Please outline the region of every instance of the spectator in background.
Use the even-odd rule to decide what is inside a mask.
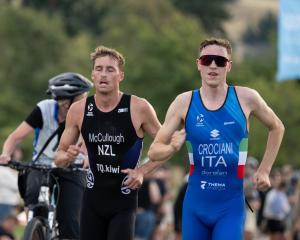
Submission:
[[[258,228],[261,233],[265,233],[266,231],[266,219],[264,217],[263,212],[266,196],[270,189],[266,190],[268,191],[258,191],[259,195],[260,206],[257,212],[257,224]],[[272,181],[271,178],[270,181]]]
[[[257,226],[256,222],[257,212],[260,206],[260,200],[258,191],[255,189],[252,178],[258,167],[258,160],[252,157],[248,157],[245,168],[244,186],[245,198],[247,202],[249,205],[246,210],[246,217],[244,229],[244,240],[253,240],[255,239],[255,235],[257,232]]]
[[[293,228],[293,233],[292,240],[300,240],[300,217],[298,214],[296,221],[295,219],[295,224]]]
[[[172,204],[170,203],[171,195],[169,190],[170,176],[170,171],[169,167],[165,164],[158,169],[153,173],[153,177],[157,183],[158,184],[161,196],[161,200],[156,206],[156,225],[153,233],[152,240],[165,240],[170,230],[171,230],[169,225],[173,223],[173,220],[169,219],[172,218]]]
[[[292,185],[295,184],[295,189],[294,187],[295,192],[291,195],[288,190],[288,193],[287,191],[289,201],[291,205],[291,212],[290,216],[291,220],[291,225],[288,221],[287,223],[287,227],[291,227],[292,230],[288,230],[292,240],[292,236],[294,236],[295,232],[298,232],[298,239],[296,240],[300,240],[300,216],[299,212],[300,208],[300,201],[299,176],[298,176],[293,179],[292,177]]]
[[[11,215],[7,215],[0,224],[0,240],[14,240],[15,238],[13,233],[18,223],[18,221],[15,215],[9,214]]]
[[[183,202],[184,198],[188,183],[188,175],[186,175],[184,182],[180,188],[176,198],[175,201],[173,209],[174,219],[174,231],[175,233],[174,240],[181,240],[182,238],[182,212]]]
[[[138,206],[135,224],[135,240],[150,240],[153,231],[155,226],[156,218],[154,209],[157,204],[161,201],[161,194],[157,183],[150,175],[146,175],[142,186],[139,190],[138,197]]]
[[[288,239],[292,239],[293,231],[293,227],[296,221],[297,216],[299,207],[299,199],[300,193],[298,185],[299,179],[299,178],[298,174],[294,172],[291,166],[291,165],[286,164],[288,165],[284,165],[281,169],[281,175],[283,180],[286,184],[286,192],[290,206],[291,206],[291,210],[288,215],[286,219],[286,226],[287,232],[286,230],[286,235]]]
[[[286,228],[286,223],[285,221],[291,209],[286,193],[286,184],[281,178],[280,172],[275,172],[275,170],[271,176],[273,180],[272,183],[273,188],[267,193],[264,207],[263,212],[264,216],[267,221],[267,229],[270,236],[270,240],[281,240],[285,239],[284,235]]]
[[[7,216],[12,213],[15,208],[21,201],[18,189],[18,173],[14,170],[8,167],[0,167],[0,218],[0,222]],[[21,161],[23,157],[23,150],[22,148],[18,146],[15,150],[13,154],[13,159],[17,161]]]
[[[291,165],[290,164],[286,164],[282,166],[280,170],[281,174],[281,181],[286,182],[286,184],[289,184],[293,175],[293,169]]]

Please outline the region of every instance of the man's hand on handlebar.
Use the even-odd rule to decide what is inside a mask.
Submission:
[[[7,163],[11,161],[11,156],[7,154],[4,153],[0,155],[0,163],[4,163],[3,164]]]

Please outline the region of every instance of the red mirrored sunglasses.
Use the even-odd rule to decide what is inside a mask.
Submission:
[[[225,67],[227,63],[228,62],[232,62],[226,58],[222,56],[216,55],[204,55],[199,58],[200,62],[200,64],[206,66],[210,66],[212,64],[213,60],[217,66],[220,67]]]

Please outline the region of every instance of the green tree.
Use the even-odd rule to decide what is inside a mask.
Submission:
[[[248,26],[242,38],[245,43],[249,44],[262,43],[266,44],[270,41],[271,34],[275,32],[277,28],[277,18],[273,13],[269,12],[259,21],[258,26]]]
[[[224,30],[222,25],[224,21],[228,20],[231,16],[228,10],[227,6],[231,4],[237,0],[216,0],[212,1],[198,0],[171,0],[177,8],[185,13],[189,14],[196,17],[201,23],[206,32],[215,34],[224,35]]]
[[[114,6],[118,4],[119,0],[109,0],[111,1],[103,0],[82,0],[78,1],[70,0],[62,0],[58,1],[54,0],[27,0],[23,2],[23,6],[30,7],[39,10],[43,10],[51,15],[59,13],[63,21],[64,26],[68,34],[72,36],[79,34],[81,32],[88,32],[94,35],[98,35],[103,32],[102,25],[103,20],[110,12],[114,7]]]
[[[90,50],[90,41],[88,37],[80,35],[71,39],[64,33],[60,17],[50,18],[44,14],[28,9],[24,9],[16,7],[0,7],[0,44],[2,52],[0,60],[0,82],[1,86],[0,107],[0,145],[8,135],[27,115],[39,100],[49,97],[45,94],[48,84],[48,79],[62,72],[71,71],[75,71],[85,74],[90,72],[89,54]],[[28,144],[28,151],[30,145]]]

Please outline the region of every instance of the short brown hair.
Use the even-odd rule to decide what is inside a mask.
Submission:
[[[199,51],[199,55],[200,55],[202,50],[207,46],[212,45],[216,45],[221,46],[225,48],[226,48],[228,55],[232,56],[232,48],[230,43],[227,39],[215,38],[210,38],[205,40],[200,44]]]
[[[100,57],[107,56],[109,56],[117,60],[118,64],[119,67],[121,71],[124,71],[125,61],[125,59],[122,54],[117,51],[114,49],[103,46],[97,46],[99,47],[95,48],[95,51],[90,54],[90,57],[93,63],[93,67],[96,59]]]

